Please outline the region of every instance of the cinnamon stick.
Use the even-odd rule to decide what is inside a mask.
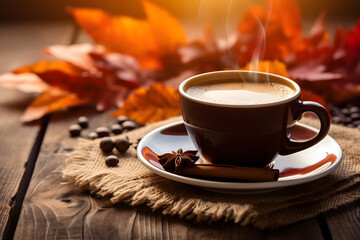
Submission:
[[[260,182],[277,181],[279,176],[279,169],[258,168],[246,167],[241,167],[229,165],[219,165],[201,164],[197,164],[192,166],[183,168],[177,171],[178,174],[186,176],[208,178],[223,178],[241,180],[247,181]]]

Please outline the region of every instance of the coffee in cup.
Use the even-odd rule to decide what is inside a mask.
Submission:
[[[252,167],[265,167],[273,161],[277,155],[285,155],[297,152],[310,147],[325,137],[328,132],[330,124],[329,116],[325,108],[314,102],[304,102],[300,100],[300,87],[290,79],[277,75],[266,73],[247,71],[234,70],[205,73],[189,78],[182,83],[179,88],[182,111],[185,126],[192,141],[204,159],[215,164],[229,164]],[[318,135],[312,139],[304,142],[300,142],[290,139],[291,130],[297,120],[301,118],[302,114],[308,111],[315,113],[319,118],[321,125]]]
[[[280,101],[293,96],[295,92],[290,88],[285,85],[277,83],[250,83],[239,81],[223,81],[220,83],[216,81],[212,81],[196,85],[190,87],[186,90],[186,94],[196,99],[208,102],[214,103],[234,105],[238,105],[261,104],[270,103]]]

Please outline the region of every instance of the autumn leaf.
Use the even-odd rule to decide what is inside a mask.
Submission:
[[[21,121],[26,122],[32,121],[40,118],[47,114],[52,113],[59,110],[65,109],[71,107],[82,105],[89,101],[86,99],[82,99],[78,98],[76,94],[74,94],[62,91],[58,91],[55,93],[47,92],[43,94],[34,100],[27,108],[21,117]]]
[[[286,58],[289,54],[293,52],[300,46],[302,30],[300,12],[299,7],[295,0],[268,0],[265,9],[263,6],[255,5],[245,12],[242,20],[238,26],[238,40],[237,44],[238,52],[238,62],[241,67],[252,59],[257,60],[280,60]]]
[[[35,73],[35,74],[47,71],[60,71],[64,73],[64,74],[73,75],[80,75],[82,71],[82,70],[69,63],[61,61],[56,61],[42,60],[34,64],[24,66],[14,70],[13,73],[17,74],[28,73]]]
[[[181,62],[184,64],[184,68],[193,70],[199,73],[222,70],[227,68],[232,65],[237,64],[237,61],[233,59],[228,59],[229,54],[232,50],[228,48],[229,45],[220,44],[221,40],[216,38],[213,28],[210,24],[207,24],[204,32],[202,37],[191,42],[179,48],[179,53],[181,58]]]
[[[322,13],[315,22],[309,32],[308,37],[304,38],[301,43],[300,47],[290,57],[285,60],[289,70],[289,74],[295,79],[301,80],[316,81],[330,80],[343,79],[345,75],[343,73],[331,71],[330,67],[333,60],[333,57],[337,49],[329,44],[329,39],[328,32],[325,27],[325,13]]]
[[[36,74],[30,73],[15,74],[13,73],[8,73],[0,75],[0,85],[6,88],[13,89],[14,89],[28,93],[41,93],[48,90],[50,86],[41,80]]]
[[[349,65],[354,68],[359,67],[360,59],[360,19],[359,19],[354,29],[351,31],[350,32],[347,38],[346,45],[346,57]]]
[[[299,85],[304,89],[308,89],[324,97],[326,101],[338,104],[345,102],[360,96],[360,58],[358,54],[351,55],[360,51],[360,35],[357,31],[360,33],[360,20],[353,30],[349,31],[339,28],[336,32],[333,45],[327,45],[327,40],[319,41],[317,45],[309,45],[309,47],[301,50],[302,54],[300,58],[299,52],[295,54],[295,58],[292,64],[289,64],[289,74],[298,81]]]
[[[151,85],[147,88],[142,87],[135,90],[128,98],[124,103],[122,107],[113,113],[112,116],[119,116],[124,115],[137,121],[138,123],[143,124],[154,122],[166,119],[170,117],[179,115],[181,111],[179,96],[178,91],[170,87],[164,85],[160,83],[156,83]]]
[[[46,53],[58,59],[59,60],[67,62],[72,64],[78,67],[91,73],[96,73],[97,71],[96,67],[94,66],[94,62],[89,53],[98,54],[105,54],[105,49],[103,46],[90,44],[91,43],[82,43],[84,44],[64,45],[54,45],[50,46],[45,49],[45,53]]]
[[[286,77],[289,77],[289,74],[288,74],[286,65],[282,62],[276,60],[274,61],[262,61],[252,64],[253,63],[249,63],[243,68],[238,69],[241,70],[247,70],[263,72],[275,74]]]
[[[63,90],[69,92],[77,94],[78,97],[82,99],[89,99],[96,104],[97,109],[101,111],[116,106],[120,106],[123,100],[127,97],[131,90],[139,86],[136,79],[136,72],[131,76],[129,72],[126,74],[120,71],[101,71],[96,67],[97,71],[92,74],[67,62],[58,61],[54,62],[44,60],[32,65],[25,66],[14,71],[14,73],[34,73],[49,85]],[[131,69],[126,69],[126,71],[131,71]]]
[[[105,46],[108,51],[117,52],[132,56],[136,58],[141,63],[142,67],[149,68],[160,68],[162,64],[160,59],[164,56],[170,54],[175,53],[180,45],[185,44],[186,40],[184,30],[179,21],[168,12],[148,1],[142,1],[147,18],[145,19],[137,19],[125,16],[112,16],[100,9],[78,8],[71,8],[70,12],[78,23],[93,39],[97,43]]]

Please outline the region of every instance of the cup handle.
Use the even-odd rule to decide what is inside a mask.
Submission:
[[[279,154],[282,155],[286,155],[294,153],[305,149],[310,147],[314,145],[323,139],[327,134],[329,130],[330,126],[330,120],[329,115],[326,109],[321,105],[315,102],[307,101],[302,101],[298,100],[295,104],[293,109],[294,119],[299,119],[303,113],[308,112],[312,112],[317,115],[320,121],[321,125],[319,133],[315,137],[310,140],[303,142],[297,142],[292,140],[286,136],[285,142]]]

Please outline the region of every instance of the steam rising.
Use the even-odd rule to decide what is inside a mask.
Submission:
[[[233,69],[237,69],[239,68],[237,59],[232,50],[234,44],[236,39],[233,33],[234,24],[237,24],[239,19],[236,19],[234,13],[239,16],[243,7],[239,5],[239,1],[227,0],[220,1],[216,0],[201,0],[199,5],[198,14],[198,18],[211,22],[213,26],[220,38],[218,45],[222,50],[222,60],[225,66]],[[257,37],[257,41],[256,46],[252,54],[249,71],[259,71],[259,63],[264,57],[266,46],[266,30],[271,17],[273,5],[273,0],[267,1],[269,10],[264,25],[253,10],[253,15],[258,24]],[[252,5],[247,0],[245,9]],[[210,21],[214,18],[218,20],[215,23]],[[257,77],[255,73],[255,81],[257,81]]]
[[[198,17],[201,19],[211,23],[220,39],[218,43],[219,48],[223,50],[222,60],[225,66],[234,69],[238,69],[237,61],[236,57],[231,50],[231,49],[235,42],[236,36],[232,34],[238,20],[234,21],[238,16],[238,11],[230,11],[233,9],[239,9],[239,0],[232,1],[234,0],[200,0],[198,12]]]
[[[265,52],[266,46],[266,29],[268,25],[272,12],[273,1],[270,2],[270,3],[268,15],[264,26],[254,11],[253,14],[256,19],[258,23],[259,28],[258,29],[258,40],[256,46],[252,55],[250,67],[249,71],[258,71],[259,69],[259,61],[262,59]],[[257,83],[257,75],[255,75],[255,80]],[[268,72],[268,69],[265,71]]]

